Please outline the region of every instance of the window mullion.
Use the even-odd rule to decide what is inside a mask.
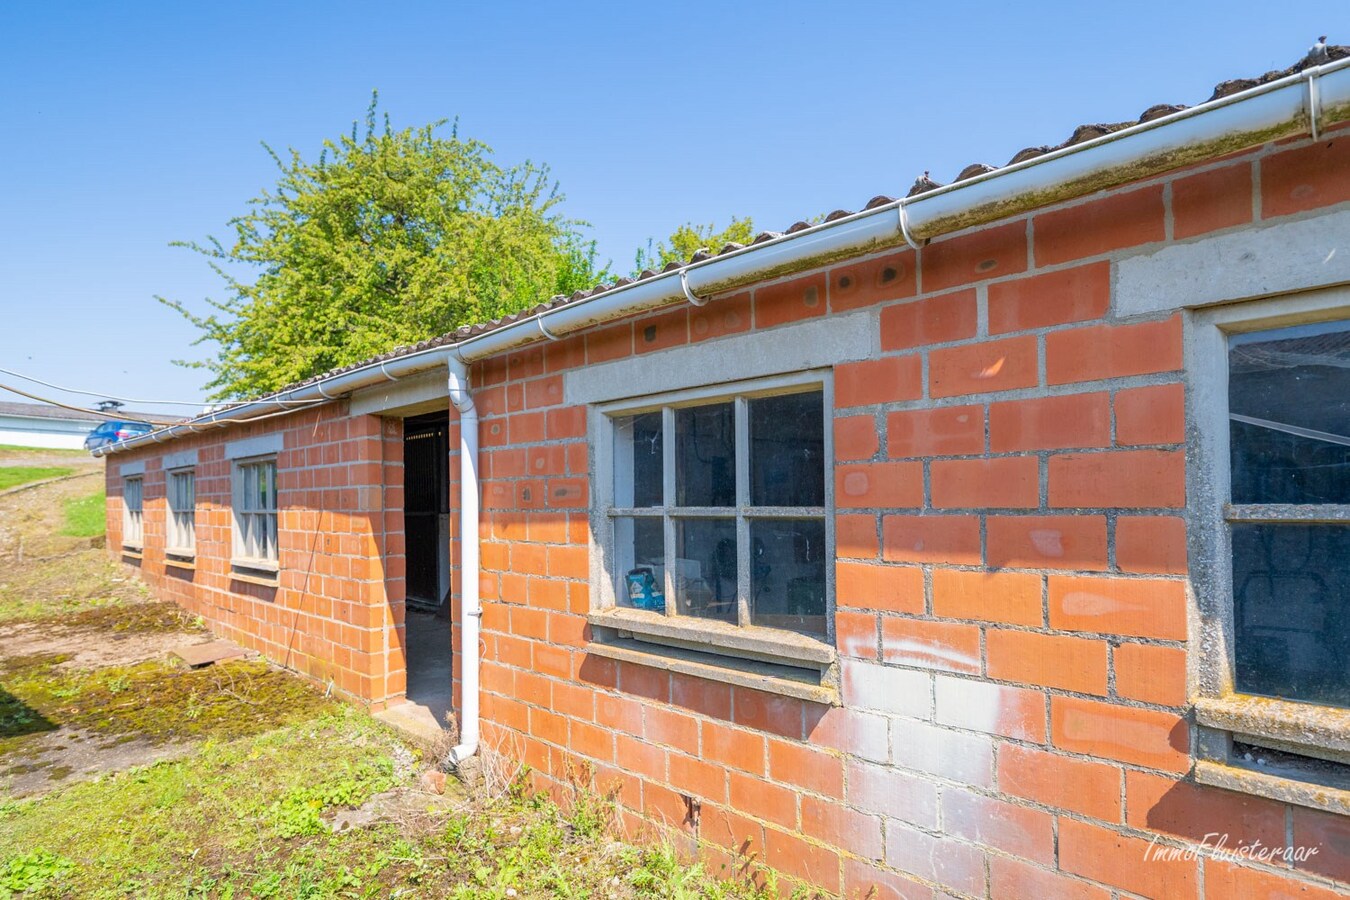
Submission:
[[[751,551],[748,521],[744,513],[750,502],[750,453],[747,397],[740,396],[735,399],[734,415],[735,437],[734,445],[735,449],[737,556],[737,621],[740,626],[750,625],[751,581],[750,577]]]

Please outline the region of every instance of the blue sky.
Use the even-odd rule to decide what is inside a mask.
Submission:
[[[943,182],[973,160],[999,165],[1024,146],[1060,142],[1080,123],[1133,119],[1153,102],[1200,103],[1218,81],[1287,66],[1344,17],[1343,1],[1291,3],[1080,3],[689,3],[681,4],[371,3],[9,3],[0,8],[0,94],[4,99],[6,140],[0,141],[0,311],[0,366],[58,383],[132,397],[199,400],[205,373],[175,367],[172,359],[204,357],[191,327],[153,299],[157,293],[203,309],[202,297],[222,295],[204,260],[168,242],[226,234],[225,223],[276,177],[260,141],[314,156],[322,140],[348,130],[376,89],[397,127],[459,116],[462,133],[489,142],[503,164],[528,159],[548,163],[567,196],[565,213],[591,222],[602,254],[626,270],[636,247],[683,224],[751,215],[759,228],[780,229],[802,217],[861,205],[874,194],[901,194],[925,168]]]

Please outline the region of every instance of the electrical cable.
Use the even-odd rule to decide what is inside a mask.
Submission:
[[[121,397],[101,392],[96,392],[66,387],[49,382],[1,367],[0,372],[62,392],[104,398],[132,404],[193,406],[200,407],[209,405],[222,406],[231,406],[248,404],[259,401],[246,400],[210,402],[198,400],[194,401],[183,401],[140,399]],[[316,400],[274,400],[266,402],[289,403],[304,405],[311,405],[317,402],[328,402]]]

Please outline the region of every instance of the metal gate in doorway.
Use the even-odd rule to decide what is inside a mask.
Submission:
[[[406,554],[406,593],[409,606],[426,610],[438,610],[448,593],[449,517],[448,492],[448,414],[439,414],[431,417],[406,418],[404,426],[404,519]]]

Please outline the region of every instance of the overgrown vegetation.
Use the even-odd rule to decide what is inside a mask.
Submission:
[[[0,491],[24,484],[73,474],[74,469],[65,467],[7,466],[1,466],[0,471]]]
[[[66,525],[61,531],[62,535],[74,537],[93,537],[104,534],[106,527],[106,499],[104,490],[100,489],[96,492],[86,496],[67,499],[62,506]]]
[[[649,240],[646,248],[639,249],[636,254],[633,273],[634,277],[646,268],[657,272],[671,262],[686,263],[698,250],[705,249],[715,254],[729,243],[748,244],[753,240],[755,233],[751,217],[737,218],[733,216],[727,228],[718,229],[714,223],[700,224],[687,223],[679,227],[664,241],[654,244]]]

